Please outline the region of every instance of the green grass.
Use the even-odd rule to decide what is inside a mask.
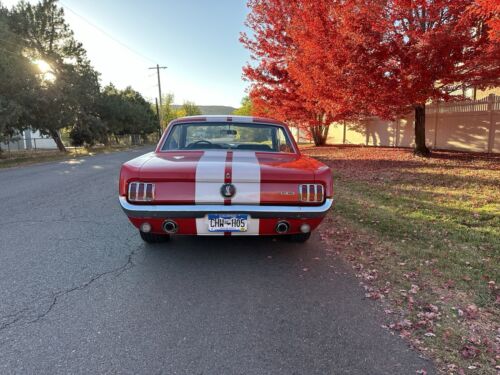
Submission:
[[[477,345],[481,352],[475,359],[462,358],[461,351],[471,337],[480,336],[494,343],[495,329],[500,323],[496,298],[500,276],[500,157],[451,153],[436,153],[433,159],[420,159],[405,150],[366,148],[306,148],[304,152],[322,160],[333,168],[335,181],[335,206],[325,230],[332,234],[335,244],[335,227],[347,227],[350,239],[347,246],[343,242],[339,247],[340,252],[356,263],[362,263],[365,269],[377,269],[378,277],[373,283],[375,287],[388,289],[386,296],[392,306],[416,325],[410,336],[422,350],[434,357],[439,366],[455,365],[469,372],[468,367],[477,362],[482,366],[471,373],[487,374],[496,372],[489,361],[494,358],[486,346]],[[439,306],[441,316],[433,326],[418,327],[419,315],[430,304]],[[479,318],[470,319],[456,314],[472,304],[480,308]],[[407,292],[414,284],[420,288],[410,304]],[[424,336],[430,328],[436,336]]]
[[[399,256],[402,262],[418,263],[437,259],[436,265],[442,273],[442,278],[453,280],[466,290],[471,292],[478,291],[482,297],[487,286],[483,279],[485,275],[492,277],[495,282],[499,283],[499,277],[500,219],[497,208],[494,204],[486,204],[475,207],[471,200],[466,201],[450,197],[442,199],[437,187],[435,192],[409,190],[403,185],[387,183],[374,185],[337,179],[337,193],[339,197],[334,211],[353,222],[362,223],[387,241],[398,242],[400,251]],[[476,301],[482,305],[488,302],[494,303],[493,294],[486,300],[481,297]],[[428,269],[424,268],[420,271],[428,274]]]

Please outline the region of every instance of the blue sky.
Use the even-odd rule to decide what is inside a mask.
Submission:
[[[249,58],[248,53],[238,41],[239,33],[244,30],[244,21],[247,13],[246,0],[214,0],[210,1],[194,0],[151,0],[143,1],[121,0],[62,0],[59,4],[65,8],[68,22],[74,30],[76,38],[83,43],[94,66],[102,75],[102,83],[106,84],[111,81],[120,88],[131,85],[150,100],[157,96],[156,76],[153,71],[147,68],[158,63],[169,67],[162,71],[162,91],[174,93],[176,103],[190,100],[202,105],[216,104],[238,106],[247,84],[241,79],[242,67]],[[15,4],[15,0],[2,0],[4,4],[9,6]],[[124,43],[137,53],[131,51],[118,42]]]

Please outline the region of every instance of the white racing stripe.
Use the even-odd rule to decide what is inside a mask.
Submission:
[[[227,153],[226,151],[215,151],[211,150],[205,152],[198,162],[196,171],[195,194],[195,204],[224,204],[224,199],[220,193],[220,189],[224,182],[225,164]],[[224,235],[224,233],[218,232],[208,232],[208,223],[206,218],[197,218],[196,221],[197,235]]]
[[[260,204],[261,170],[259,162],[256,156],[255,152],[245,151],[236,151],[233,153],[232,172],[232,182],[236,188],[236,195],[232,200],[232,204]],[[231,234],[235,236],[242,235],[259,235],[259,219],[255,219],[249,218],[247,232],[234,232]]]
[[[227,151],[205,151],[203,155],[198,162],[196,171],[195,200],[195,204],[224,204],[224,199],[220,193],[221,187],[224,183],[225,163],[227,155]]]
[[[195,200],[196,204],[224,204],[224,199],[220,193],[221,186],[224,184],[225,176],[225,163],[227,156],[227,152],[223,151],[205,151],[198,163],[196,173]],[[260,204],[260,190],[261,174],[260,165],[255,153],[248,151],[234,151],[232,159],[232,176],[231,180],[236,188],[236,196],[231,200],[232,204]],[[196,218],[197,235],[225,235],[221,232],[209,232],[207,218]],[[259,219],[255,219],[249,218],[247,232],[232,232],[231,235],[259,235]]]
[[[233,155],[232,170],[232,182],[235,186],[237,192],[235,196],[232,200],[232,204],[260,204],[261,170],[259,162],[256,156],[255,152],[241,151],[235,151]]]

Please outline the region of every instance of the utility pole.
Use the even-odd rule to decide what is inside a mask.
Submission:
[[[156,66],[157,67],[151,67],[149,68],[150,70],[155,69],[157,72],[158,85],[159,95],[160,114],[161,116],[162,105],[162,101],[161,84],[160,73],[160,69],[167,69],[167,67],[165,66],[160,67],[158,63]],[[161,127],[162,120],[160,116],[160,125]]]
[[[155,98],[156,110],[158,118],[158,128],[159,140],[161,137],[162,131],[161,120],[159,108],[158,102],[158,98]]]

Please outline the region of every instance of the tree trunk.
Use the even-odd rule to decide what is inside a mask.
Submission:
[[[419,104],[414,106],[415,110],[415,147],[414,151],[415,155],[423,156],[426,157],[430,156],[430,152],[429,147],[428,149],[426,145],[425,126],[425,104]]]
[[[105,134],[102,139],[102,141],[104,145],[104,146],[108,147],[110,144],[109,136],[106,134]]]
[[[328,135],[329,129],[329,125],[315,125],[317,126],[312,126],[311,131],[311,132],[315,146],[325,146]]]
[[[51,136],[55,142],[59,150],[59,151],[63,152],[67,152],[67,151],[60,137],[59,132],[55,130],[51,130],[50,133]]]

